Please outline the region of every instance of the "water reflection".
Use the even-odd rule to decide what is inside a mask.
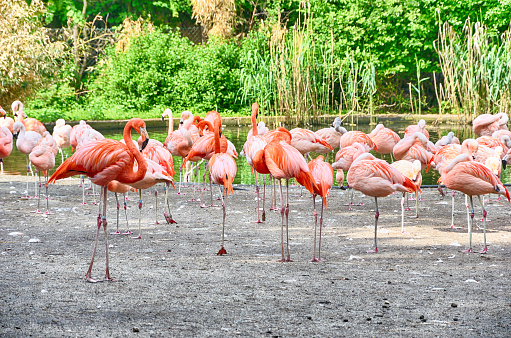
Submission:
[[[458,124],[443,124],[435,126],[426,126],[430,134],[430,138],[433,143],[446,134],[452,130],[461,141],[474,135],[470,126]],[[14,145],[13,153],[8,157],[4,159],[4,175],[26,175],[26,159],[25,155],[19,152]],[[223,129],[224,134],[235,146],[238,153],[240,153],[250,128],[248,126],[240,127],[228,126]],[[251,168],[244,157],[240,156],[236,162],[238,167],[237,175],[234,181],[235,184],[254,184],[254,178]],[[423,169],[423,185],[432,185],[437,183],[439,176],[438,171],[430,170],[427,174]],[[405,129],[409,122],[387,121],[385,126],[395,131],[402,137]],[[155,129],[153,128],[148,130],[150,137],[158,140],[164,142],[167,135],[167,128],[161,128]],[[354,123],[344,123],[343,125],[348,131],[353,130],[359,130],[368,133],[374,128],[374,125],[357,125],[355,120]],[[117,140],[122,139],[122,129],[114,129],[103,133],[105,137]],[[501,180],[505,183],[510,183],[511,181],[509,170],[503,172]],[[181,163],[181,157],[174,157],[174,166],[177,174],[179,172],[179,167]],[[331,163],[333,162],[335,154],[331,153],[326,156],[327,161]],[[56,160],[56,169],[61,163],[61,157],[58,153]],[[313,130],[324,128],[325,125],[307,127]],[[390,162],[390,156],[385,156],[384,159]],[[310,155],[314,158],[318,155],[314,153]],[[136,134],[134,131],[132,134],[134,138]],[[180,176],[176,175],[176,181]],[[290,130],[293,127],[287,126]],[[377,157],[381,156],[377,153]]]

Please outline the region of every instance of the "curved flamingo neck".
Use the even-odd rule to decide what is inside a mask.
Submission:
[[[136,182],[144,178],[145,174],[147,170],[147,163],[144,158],[140,151],[136,148],[132,140],[131,135],[131,131],[133,128],[133,124],[130,120],[126,125],[123,132],[123,138],[127,147],[131,153],[135,158],[138,164],[138,168],[136,172],[131,169],[126,177],[130,182],[125,183],[131,183]]]
[[[172,133],[174,128],[173,123],[173,118],[172,114],[169,114],[168,117],[169,117],[169,121],[168,134],[169,135]]]
[[[257,136],[258,134],[257,123],[256,119],[258,114],[259,107],[257,103],[254,103],[252,106],[252,114],[251,118],[252,122],[252,134],[253,136]]]

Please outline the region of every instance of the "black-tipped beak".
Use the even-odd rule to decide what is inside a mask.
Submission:
[[[503,159],[502,162],[502,166],[503,170],[505,170],[507,165],[507,161]]]
[[[179,124],[183,125],[185,123],[182,121],[180,121]]]
[[[472,159],[475,160],[477,158],[474,156],[472,156]]]
[[[146,138],[145,142],[144,140],[142,144],[141,151],[143,151],[145,149],[148,144],[149,140],[149,138]]]
[[[18,136],[18,133],[13,133],[13,136],[16,140]]]
[[[164,116],[161,117],[163,123],[165,121],[164,118]]]

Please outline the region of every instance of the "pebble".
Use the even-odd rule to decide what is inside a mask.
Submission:
[[[451,307],[456,308],[458,305],[455,303],[451,303]]]
[[[140,332],[140,329],[137,327],[133,327],[132,331],[135,332]]]

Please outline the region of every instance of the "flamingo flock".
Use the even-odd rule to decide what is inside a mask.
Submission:
[[[474,213],[473,197],[477,196],[482,205],[484,242],[482,253],[487,253],[486,230],[487,213],[481,196],[488,194],[503,195],[511,202],[509,193],[499,177],[511,157],[511,133],[507,127],[508,117],[505,113],[480,115],[473,122],[473,131],[479,138],[460,141],[451,132],[434,143],[430,140],[424,119],[407,127],[402,138],[394,131],[379,123],[369,134],[359,131],[346,131],[339,116],[333,121],[332,126],[315,131],[299,128],[288,130],[284,126],[270,131],[259,118],[259,105],[255,102],[252,106],[252,127],[241,152],[251,167],[255,178],[257,224],[266,221],[266,183],[262,184],[264,197],[260,198],[260,180],[266,181],[267,176],[279,186],[281,223],[281,262],[290,262],[289,223],[290,204],[289,181],[295,181],[309,192],[312,198],[314,221],[314,245],[312,262],[321,261],[321,237],[323,221],[323,208],[327,206],[327,199],[335,181],[341,187],[346,176],[348,188],[375,199],[374,248],[367,252],[378,253],[377,237],[379,216],[378,199],[397,192],[401,192],[401,227],[404,234],[404,202],[406,193],[414,194],[416,202],[415,213],[418,218],[418,203],[423,170],[439,170],[439,191],[443,194],[440,184],[466,195],[468,215],[469,247],[465,252],[472,252],[472,233]],[[78,175],[87,176],[93,184],[100,186],[96,232],[92,257],[85,277],[88,282],[98,282],[91,276],[100,230],[105,233],[106,268],[103,280],[114,281],[109,271],[106,207],[108,190],[116,194],[117,207],[117,231],[111,234],[119,234],[119,217],[120,205],[117,194],[124,194],[131,190],[139,192],[139,234],[136,238],[141,239],[140,225],[142,202],[142,191],[163,182],[165,193],[165,219],[167,223],[175,223],[168,202],[169,187],[174,185],[173,155],[181,157],[179,194],[181,190],[181,171],[186,170],[194,180],[200,176],[200,168],[204,168],[199,207],[214,207],[212,184],[218,185],[222,211],[222,239],[218,255],[226,255],[225,238],[228,195],[234,196],[233,182],[237,173],[236,160],[239,156],[234,146],[222,132],[222,118],[217,111],[209,111],[203,119],[186,110],[181,114],[179,128],[175,130],[171,110],[166,108],[161,118],[169,117],[169,131],[164,143],[149,138],[145,122],[138,118],[132,118],[125,124],[122,141],[107,139],[84,121],[72,127],[59,118],[51,135],[42,123],[33,118],[27,118],[20,100],[12,104],[14,119],[7,117],[6,111],[0,107],[0,163],[12,153],[14,136],[17,149],[27,156],[27,198],[29,198],[29,178],[33,166],[38,175],[42,172],[46,178],[46,213],[51,214],[48,204],[48,185],[62,179]],[[55,158],[60,151],[62,163],[50,177],[48,173],[55,165]],[[210,203],[204,203],[207,176],[210,184]],[[324,155],[337,150],[333,164],[326,162]],[[322,200],[318,227],[316,196]],[[137,143],[130,137],[133,130],[140,135]],[[127,230],[124,234],[131,234],[126,213]],[[35,196],[41,195],[35,181]],[[353,193],[347,208],[353,207]],[[273,188],[272,206],[277,197]],[[70,146],[74,152],[69,158],[68,151]],[[286,184],[285,197],[282,185],[284,179]],[[391,159],[390,163],[382,159],[388,155]],[[311,153],[321,154],[312,160]],[[159,211],[155,208],[157,224]]]

